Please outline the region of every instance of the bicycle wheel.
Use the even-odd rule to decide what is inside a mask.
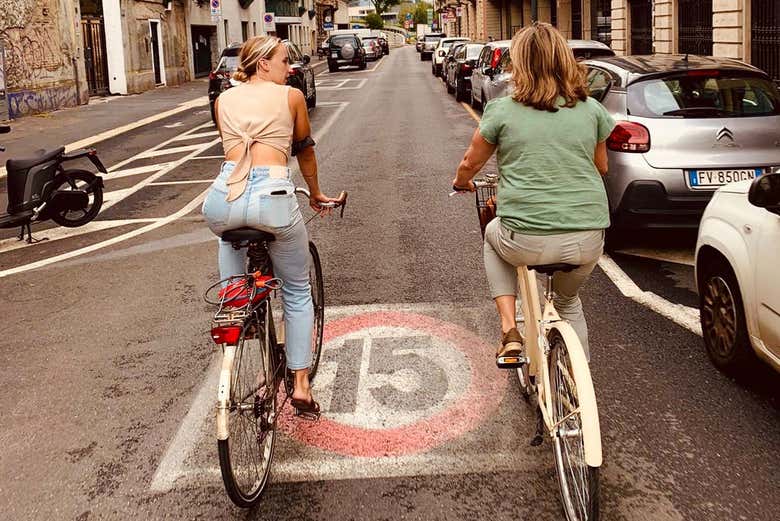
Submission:
[[[324,291],[322,271],[319,255],[316,247],[314,243],[310,241],[309,246],[310,255],[309,274],[314,312],[314,326],[312,336],[312,354],[309,375],[310,382],[313,381],[317,371],[321,353],[324,323]]]
[[[269,337],[269,320],[267,310],[267,300],[258,309],[252,324],[245,328],[237,345],[231,371],[228,410],[228,439],[217,441],[221,473],[228,496],[239,507],[248,508],[258,504],[268,480],[275,442],[276,406],[275,364],[272,358]]]
[[[564,512],[568,521],[599,520],[599,468],[587,465],[585,458],[585,449],[582,425],[583,421],[578,392],[578,386],[584,383],[575,381],[574,374],[566,343],[559,331],[552,329],[548,337],[550,345],[550,397],[552,401],[553,424],[557,424],[552,440],[557,473]]]

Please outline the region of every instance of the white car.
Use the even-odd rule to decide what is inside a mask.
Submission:
[[[442,74],[443,63],[446,55],[450,47],[457,42],[463,42],[470,41],[470,38],[460,37],[443,38],[439,41],[437,46],[432,55],[432,74],[435,76],[441,76]]]
[[[749,368],[754,353],[780,372],[780,274],[778,269],[780,256],[780,167],[773,173],[763,175],[752,181],[744,181],[726,185],[718,190],[706,208],[701,222],[696,248],[696,277],[700,299],[700,311],[704,342],[710,358],[717,367],[729,373],[736,373]]]

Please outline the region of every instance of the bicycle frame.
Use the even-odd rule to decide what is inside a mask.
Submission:
[[[529,374],[535,376],[540,410],[547,429],[551,436],[555,436],[557,425],[552,422],[553,417],[549,371],[549,362],[550,348],[546,335],[554,328],[563,336],[572,364],[575,381],[590,384],[578,387],[579,409],[589,414],[580,415],[581,420],[585,418],[591,420],[582,422],[585,461],[589,466],[600,467],[602,462],[602,451],[597,406],[587,359],[578,337],[571,325],[560,317],[554,307],[552,300],[551,278],[545,296],[544,307],[541,306],[535,272],[521,265],[517,270],[519,293],[521,297],[521,306],[525,324],[525,339],[526,353],[529,359]]]

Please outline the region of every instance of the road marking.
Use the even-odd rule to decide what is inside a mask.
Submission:
[[[66,238],[128,225],[133,224],[156,222],[159,218],[144,218],[140,219],[110,220],[94,221],[75,229],[71,228],[55,227],[40,231],[36,235],[37,239],[48,238],[48,244],[54,241]],[[19,241],[16,237],[0,240],[0,253],[4,253],[29,246],[25,241]]]
[[[104,176],[104,180],[111,180],[156,171],[169,165],[169,161],[164,163],[160,163],[116,171],[110,171],[110,177],[106,178]]]
[[[193,144],[184,146],[168,148],[162,148],[143,152],[137,155],[136,158],[139,159],[157,157],[163,155],[167,155],[180,153],[187,152],[200,148],[201,144]]]
[[[178,185],[203,184],[211,184],[214,182],[213,179],[208,179],[204,180],[194,180],[172,181],[162,181],[150,183],[149,186],[155,186]]]
[[[702,332],[699,317],[699,310],[685,305],[673,303],[654,293],[642,290],[608,255],[604,254],[598,261],[598,265],[623,295],[646,307],[698,335],[702,337]]]
[[[116,136],[149,124],[179,113],[207,104],[209,99],[206,95],[184,103],[173,109],[153,115],[135,122],[100,133],[65,145],[66,152],[92,145]],[[0,167],[0,179],[6,175],[6,171],[5,167]]]
[[[0,271],[0,278],[28,271],[104,248],[143,234],[168,224],[186,215],[196,209],[206,196],[208,189],[206,189],[194,199],[178,211],[164,218],[155,221],[145,226],[110,239],[85,247],[72,251],[6,270]]]
[[[691,266],[695,266],[695,258],[693,250],[689,249],[672,249],[668,250],[654,249],[636,247],[636,248],[617,249],[616,252],[624,255],[677,264]]]
[[[461,102],[461,104],[473,119],[479,123],[481,119],[470,105],[465,102]]]
[[[334,76],[341,75],[347,73],[356,74],[360,74],[373,73],[379,69],[384,60],[386,56],[383,56],[379,61],[376,66],[370,69],[362,70],[355,70],[351,69],[347,70],[342,70],[332,73],[327,70],[315,75],[315,77],[332,75]]]
[[[212,131],[185,135],[176,136],[172,141],[178,141],[198,138],[207,137],[217,136],[219,133],[216,130]]]
[[[348,79],[340,82],[336,85],[331,86],[331,85],[324,84],[323,86],[317,86],[317,89],[322,91],[337,90],[341,91],[346,90],[357,90],[363,88],[368,80],[366,79]],[[344,86],[351,82],[357,82],[357,85],[351,86]]]

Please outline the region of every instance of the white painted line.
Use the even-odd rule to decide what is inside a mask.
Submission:
[[[132,168],[117,171],[113,171],[105,175],[103,180],[111,180],[146,173],[153,172],[164,168],[170,164],[169,162],[155,164]]]
[[[342,102],[321,101],[317,101],[317,107],[327,107],[340,106],[344,103]]]
[[[66,238],[128,225],[155,222],[159,218],[146,218],[142,219],[111,220],[93,221],[76,229],[70,228],[56,227],[43,230],[35,234],[36,238],[41,239],[49,239],[45,244],[49,244],[54,241]],[[24,241],[20,241],[16,238],[0,239],[0,253],[4,253],[18,249],[34,245],[29,245]]]
[[[199,133],[185,135],[181,135],[174,138],[173,137],[173,141],[178,141],[198,138],[207,137],[217,136],[219,133],[215,130],[211,131]]]
[[[225,160],[223,155],[215,155],[213,156],[201,156],[193,157],[192,160],[215,159]]]
[[[143,227],[95,244],[72,251],[6,270],[0,271],[0,278],[28,271],[104,248],[124,241],[143,234],[166,225],[186,215],[191,212],[201,204],[209,189],[205,190],[189,203],[178,211],[164,218],[158,220]]]
[[[215,181],[211,180],[183,180],[181,181],[168,181],[154,182],[149,184],[149,186],[156,186],[177,185],[203,184],[211,184]]]
[[[141,153],[136,156],[137,159],[156,157],[164,155],[175,154],[179,153],[188,152],[199,148],[202,144],[193,144],[184,146],[169,148],[165,148],[153,150],[146,151]]]
[[[167,448],[159,465],[152,479],[150,490],[154,492],[166,492],[172,488],[191,449],[201,436],[206,418],[214,418],[213,414],[209,415],[209,411],[216,405],[216,391],[218,382],[221,357],[214,356],[210,364],[204,381],[189,410],[176,433],[175,437]]]
[[[615,285],[623,295],[646,307],[698,335],[702,335],[698,309],[670,302],[657,294],[648,291],[644,291],[606,254],[600,258],[598,265]]]
[[[340,86],[329,86],[317,87],[318,90],[328,91],[331,90],[337,90],[341,91],[346,90],[357,90],[363,88],[368,80],[366,79],[362,79],[358,80],[349,80],[351,81],[355,81],[359,83],[355,86],[346,87]],[[342,82],[345,83],[347,82]]]
[[[98,134],[65,145],[66,152],[92,145],[143,126],[179,113],[207,104],[208,100],[208,96],[203,96],[181,104],[177,107],[154,115],[123,126],[114,128]],[[0,178],[4,177],[6,173],[5,167],[0,167]]]

